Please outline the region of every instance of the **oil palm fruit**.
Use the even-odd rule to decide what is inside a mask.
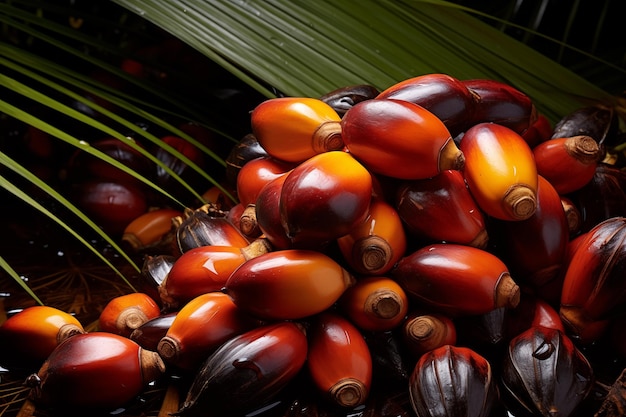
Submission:
[[[268,156],[264,156],[251,160],[242,166],[237,177],[237,196],[240,203],[246,206],[255,202],[261,188],[271,180],[291,170],[294,166],[294,164],[284,162]]]
[[[471,91],[459,80],[447,74],[437,73],[430,73],[406,79],[395,84],[382,91],[376,98],[381,99],[394,99],[408,101],[421,106],[431,112],[443,122],[453,137],[464,131],[473,120],[473,112],[477,98],[475,94]]]
[[[446,345],[423,354],[416,364],[410,378],[409,389],[411,406],[417,415],[421,417],[450,417],[457,416],[480,417],[489,417],[497,399],[497,386],[493,378],[491,365],[485,358],[469,348]]]
[[[543,114],[539,113],[535,122],[521,135],[531,148],[533,148],[537,145],[551,138],[553,133],[553,128],[549,119]]]
[[[132,332],[129,338],[138,344],[143,348],[152,351],[157,351],[159,341],[165,336],[176,316],[177,312],[168,312],[149,320],[140,326]]]
[[[534,326],[525,331],[510,341],[503,363],[501,378],[501,395],[507,407],[515,416],[525,417],[536,416],[570,416],[591,391],[594,379],[592,368],[589,362],[564,333],[556,329]]]
[[[307,366],[314,385],[332,404],[350,408],[356,407],[363,404],[368,398],[370,392],[372,379],[372,359],[368,346],[359,330],[349,321],[340,314],[328,312],[324,312],[316,316],[308,332],[309,340]]]
[[[340,117],[344,116],[346,112],[359,102],[375,98],[379,93],[378,89],[372,85],[364,84],[359,84],[357,85],[352,85],[336,89],[329,92],[320,97],[319,99],[327,104],[335,110]]]
[[[164,336],[158,343],[157,350],[160,355],[166,362],[184,370],[190,371],[197,369],[212,351],[231,338],[257,326],[260,323],[238,308],[226,294],[219,292],[210,292],[198,296],[190,301],[181,308]]]
[[[614,217],[601,222],[588,232],[578,245],[570,261],[565,274],[561,297],[560,314],[568,332],[573,338],[578,339],[582,342],[591,342],[600,336],[593,330],[603,322],[624,312],[626,307],[626,285],[623,278],[626,271],[626,217]]]
[[[265,100],[254,108],[251,114],[251,123],[252,131],[259,143],[268,154],[277,159],[289,162],[300,163],[319,153],[342,150],[344,146],[339,122],[341,118],[331,106],[319,99],[304,97],[282,97]]]
[[[538,175],[532,151],[522,137],[514,131],[504,126],[493,123],[479,123],[466,131],[460,142],[460,148],[465,156],[466,161],[463,173],[469,189],[481,209],[490,216],[502,220],[523,220],[531,217],[536,208],[536,198]]]
[[[158,290],[161,301],[165,310],[169,311],[178,309],[194,298],[207,292],[220,291],[233,271],[249,259],[269,251],[269,248],[262,239],[257,239],[245,248],[229,246],[208,245],[190,249],[177,258],[167,276],[159,286]]]
[[[227,280],[223,291],[230,296],[239,308],[262,319],[272,320],[296,320],[317,314],[332,306],[349,287],[353,285],[355,280],[353,276],[329,256],[317,251],[292,249],[287,249],[270,252],[248,260],[234,271]]]
[[[225,171],[226,181],[232,186],[236,187],[236,185],[238,174],[243,166],[248,162],[256,158],[269,155],[263,148],[254,134],[249,133],[242,137],[236,145],[232,147],[225,160],[226,167]]]
[[[566,334],[566,330],[559,315],[558,309],[543,299],[530,293],[524,293],[523,297],[521,297],[520,302],[515,309],[510,309],[506,311],[506,332],[507,340],[509,341],[520,334],[532,327],[538,326],[556,329]]]
[[[149,320],[160,316],[160,308],[156,301],[147,294],[142,292],[136,292],[115,297],[108,301],[100,313],[98,321],[99,326],[99,330],[129,337],[133,331]]]
[[[490,79],[473,79],[469,80],[462,80],[463,84],[477,97],[473,115],[474,119],[469,126],[481,123],[495,123],[509,128],[521,135],[534,124],[537,119],[537,111],[530,97],[513,86],[501,81]]]
[[[557,121],[553,129],[552,138],[567,137],[581,135],[591,136],[603,149],[607,146],[612,146],[616,145],[615,141],[618,137],[617,132],[618,132],[619,118],[614,107],[598,103],[592,105],[579,108],[567,114]]]
[[[407,349],[416,360],[426,353],[433,350],[446,345],[456,345],[457,339],[456,325],[452,319],[446,315],[438,313],[427,313],[419,310],[410,312],[408,316],[402,323],[402,339]]]
[[[373,197],[370,203],[368,215],[365,221],[355,227],[347,234],[337,239],[337,244],[345,260],[351,268],[359,274],[368,275],[379,275],[387,273],[405,253],[407,245],[407,239],[401,219],[394,207],[379,197]]]
[[[401,219],[406,227],[408,234],[422,242],[433,243],[445,242],[463,244],[483,249],[487,247],[489,239],[484,215],[467,188],[463,174],[456,170],[445,170],[430,178],[405,182],[398,190],[395,201],[395,206]]]
[[[255,213],[254,217],[256,224],[262,234],[271,244],[274,249],[287,249],[292,248],[292,241],[287,235],[286,231],[283,227],[281,219],[280,206],[282,187],[287,176],[283,175],[271,181],[263,187],[260,191],[254,206]]]
[[[589,136],[581,135],[577,136],[554,138],[543,142],[532,149],[538,173],[548,180],[560,195],[568,194],[579,189],[588,183],[593,177],[598,163],[601,158],[601,151],[597,142]]]
[[[111,411],[126,405],[143,392],[149,383],[159,379],[165,371],[164,363],[157,353],[143,349],[138,344],[127,338],[107,332],[91,332],[70,337],[56,347],[37,373],[30,375],[25,382],[31,389],[30,397],[36,405],[54,410],[80,409],[98,409]]]
[[[365,220],[368,214],[372,193],[372,181],[370,173],[349,153],[342,151],[331,151],[316,155],[301,163],[287,174],[281,190],[279,206],[282,226],[293,244],[304,247],[311,247],[334,240],[348,233]]]
[[[172,219],[183,214],[180,210],[165,208],[150,210],[142,214],[129,223],[124,229],[121,240],[136,252],[149,250],[153,250],[157,247],[170,248],[173,243],[172,222]]]
[[[397,282],[386,276],[367,276],[358,278],[354,284],[344,292],[338,302],[342,312],[360,329],[367,331],[387,331],[398,327],[404,320],[409,307],[409,301],[406,293]]]
[[[418,105],[407,101],[390,99],[376,99],[362,102],[354,106],[341,120],[343,140],[348,151],[374,173],[400,179],[419,179],[431,177],[446,169],[461,169],[464,164],[463,154],[457,147],[444,123],[432,113]]]
[[[307,339],[302,326],[293,322],[281,321],[276,323],[261,326],[230,339],[213,352],[201,366],[192,383],[181,407],[174,415],[185,416],[203,416],[209,410],[216,415],[232,415],[258,408],[271,400],[295,377],[305,364],[308,351]]]
[[[66,339],[75,335],[85,333],[83,326],[74,316],[57,308],[49,306],[30,306],[16,313],[5,320],[0,327],[0,364],[10,369],[38,369],[55,348]]]
[[[402,258],[390,273],[391,278],[395,279],[414,300],[439,312],[453,315],[451,316],[484,314],[500,307],[514,307],[519,303],[520,289],[511,276],[506,266],[499,258],[487,251],[465,245],[444,243],[425,246]]]

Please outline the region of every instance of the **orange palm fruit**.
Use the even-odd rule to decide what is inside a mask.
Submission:
[[[36,405],[50,409],[98,409],[111,411],[126,405],[144,390],[150,382],[157,380],[165,371],[164,363],[157,353],[143,349],[135,342],[122,336],[104,332],[91,332],[70,337],[57,347],[38,371],[27,378],[26,385],[31,387],[31,398]]]
[[[164,337],[158,342],[157,351],[166,362],[185,370],[194,370],[220,345],[233,337],[257,326],[259,322],[238,308],[229,296],[220,292],[210,292],[199,296],[190,301],[181,308],[177,314]]]
[[[520,289],[511,276],[506,266],[498,257],[487,251],[465,245],[444,243],[425,246],[402,258],[391,272],[391,278],[395,279],[414,300],[439,312],[448,314],[452,317],[462,315],[475,315],[484,314],[501,307],[514,307],[519,303]]]
[[[344,146],[341,135],[340,117],[332,107],[319,99],[303,97],[281,97],[267,100],[262,102],[254,108],[251,114],[251,123],[252,131],[259,143],[272,157],[289,162],[299,163],[317,154],[329,151],[341,150]]]
[[[355,227],[347,234],[337,239],[337,244],[344,258],[351,268],[361,275],[378,275],[387,273],[393,266],[405,253],[407,245],[407,240],[401,219],[394,207],[379,197],[373,197],[370,203],[368,215],[365,221]]]
[[[126,243],[135,251],[142,251],[151,249],[157,246],[169,247],[172,243],[167,240],[173,240],[173,234],[169,235],[173,228],[172,223],[172,219],[183,214],[180,210],[165,208],[151,210],[144,213],[129,223],[124,230],[121,240]]]
[[[443,314],[418,311],[410,312],[408,317],[402,322],[402,339],[406,347],[414,358],[418,359],[424,354],[430,351],[446,345],[456,345],[457,341],[457,335],[455,323],[451,318]]]
[[[538,176],[532,150],[519,134],[504,126],[493,123],[480,123],[467,130],[461,140],[460,147],[465,156],[466,161],[463,173],[470,191],[480,208],[488,215],[503,220],[523,220],[528,218],[535,212]]]
[[[418,180],[408,181],[401,186],[396,194],[395,205],[399,215],[407,229],[408,234],[426,243],[445,242],[463,244],[484,249],[487,245],[489,240],[484,215],[467,188],[463,174],[456,170],[445,170],[430,178]]]
[[[401,179],[418,179],[431,177],[446,169],[462,169],[464,162],[463,154],[457,147],[444,123],[432,113],[419,105],[407,101],[390,99],[374,99],[356,104],[341,120],[343,142],[350,153],[370,170],[375,173]]]
[[[5,320],[0,327],[0,364],[10,369],[26,369],[34,367],[37,369],[56,347],[60,343],[68,338],[85,332],[81,323],[72,315],[54,307],[48,306],[31,306],[14,314]]]
[[[264,240],[258,239],[245,248],[211,245],[198,247],[187,251],[177,258],[166,277],[158,288],[159,295],[165,310],[176,310],[194,298],[207,292],[220,291],[233,271],[247,260],[260,254],[269,251],[269,247],[265,244]]]
[[[255,202],[261,188],[271,180],[291,170],[295,164],[289,163],[267,156],[264,156],[253,159],[242,166],[237,177],[237,196],[240,203],[246,206]]]
[[[538,174],[543,176],[552,184],[559,194],[568,194],[581,188],[592,180],[598,163],[602,155],[602,150],[596,141],[591,136],[580,135],[568,137],[554,138],[543,142],[532,149],[535,160]]]
[[[281,190],[279,206],[282,226],[293,244],[306,247],[312,247],[335,239],[347,234],[355,227],[363,222],[367,217],[372,194],[372,181],[370,173],[349,153],[342,151],[332,151],[316,155],[301,163],[287,174]]]
[[[623,278],[626,270],[626,217],[613,217],[600,223],[590,230],[578,244],[565,273],[561,296],[560,315],[569,334],[583,343],[590,342],[598,338],[606,329],[606,321],[626,311],[626,282]]]
[[[302,325],[286,320],[257,327],[230,339],[213,352],[202,365],[193,381],[181,406],[176,415],[202,415],[209,409],[212,414],[225,416],[241,415],[268,404],[293,380],[303,367],[307,359],[308,347],[306,334]]]
[[[372,381],[372,358],[368,345],[359,330],[349,321],[337,313],[325,312],[317,315],[308,332],[309,336],[309,344],[307,366],[313,382],[317,389],[335,405],[352,408],[361,405],[368,399]]]
[[[527,219],[519,221],[494,221],[491,226],[498,230],[500,247],[499,254],[516,278],[517,283],[526,285],[536,293],[551,301],[558,302],[560,296],[562,271],[565,267],[565,259],[570,233],[560,196],[548,180],[539,175],[537,191],[537,206],[534,214]]]
[[[408,101],[421,106],[431,112],[441,120],[454,137],[466,129],[471,122],[476,100],[475,94],[471,91],[459,80],[447,74],[435,73],[429,73],[406,79],[395,84],[382,91],[376,98],[381,99],[394,99]]]
[[[133,331],[149,320],[160,316],[160,308],[156,301],[144,292],[136,292],[115,297],[106,304],[99,316],[99,330],[129,337]]]
[[[262,319],[293,320],[304,318],[321,312],[333,305],[348,287],[354,284],[354,277],[330,257],[320,252],[311,250],[286,249],[270,252],[248,260],[233,272],[227,280],[223,291],[230,296],[238,307]]]
[[[338,303],[344,313],[358,328],[368,331],[384,331],[391,330],[399,326],[405,318],[409,305],[407,294],[397,282],[388,277],[382,276],[368,276],[358,278],[353,286],[347,289],[340,298]]]

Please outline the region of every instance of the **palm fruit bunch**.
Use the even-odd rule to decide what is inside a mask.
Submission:
[[[553,126],[525,93],[505,83],[488,79],[460,80],[446,74],[426,74],[399,82],[382,91],[368,85],[345,86],[320,97],[282,97],[265,100],[251,111],[251,132],[228,154],[226,176],[238,200],[224,207],[214,201],[178,214],[169,211],[157,232],[139,232],[148,248],[170,248],[145,258],[142,275],[153,284],[154,293],[141,300],[114,300],[102,311],[99,332],[84,332],[76,323],[59,337],[64,321],[51,330],[19,324],[27,309],[8,319],[0,329],[3,349],[21,352],[13,356],[42,366],[27,378],[33,404],[47,410],[122,408],[152,382],[166,380],[179,393],[165,411],[177,416],[273,416],[366,415],[436,417],[471,416],[612,416],[622,409],[615,369],[626,357],[626,339],[621,335],[626,307],[626,207],[618,117],[609,106],[595,105],[572,112]],[[33,341],[47,339],[31,353]]]

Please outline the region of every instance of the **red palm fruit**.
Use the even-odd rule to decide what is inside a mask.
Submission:
[[[543,114],[538,114],[536,120],[526,131],[522,133],[522,136],[531,148],[533,148],[537,145],[551,138],[553,131],[551,123],[547,117]]]
[[[484,215],[467,188],[463,175],[459,170],[445,170],[431,178],[407,182],[398,189],[395,203],[398,213],[406,227],[409,234],[425,242],[445,242],[463,244],[484,249],[489,241]]]
[[[68,338],[85,332],[80,322],[73,316],[59,309],[49,306],[32,306],[22,310],[6,319],[0,327],[0,364],[11,369],[26,369],[33,368],[37,369],[60,343]]]
[[[511,277],[506,266],[498,257],[484,250],[460,244],[433,244],[417,250],[401,259],[391,273],[391,277],[401,285],[410,297],[423,304],[438,311],[452,316],[485,314],[499,307],[514,307],[519,303],[520,289]]]
[[[349,321],[337,313],[325,312],[318,315],[308,331],[309,339],[309,344],[307,366],[314,385],[332,404],[352,408],[361,405],[368,399],[372,381],[372,358],[368,345],[359,330]]]
[[[432,113],[418,105],[407,101],[388,99],[376,99],[358,103],[344,116],[341,122],[343,140],[350,153],[374,173],[401,179],[419,179],[431,177],[446,169],[462,169],[464,162],[463,154],[457,147],[444,123]]]
[[[198,296],[187,303],[180,309],[164,337],[158,342],[157,351],[166,362],[184,370],[195,370],[207,358],[212,351],[231,338],[255,327],[260,323],[238,308],[229,296],[220,292],[210,292]]]
[[[592,341],[600,335],[606,328],[604,322],[626,311],[626,282],[623,278],[626,271],[626,217],[614,217],[600,223],[590,230],[579,244],[569,263],[564,279],[561,297],[560,314],[568,332],[573,338],[578,339],[583,343]]]
[[[132,332],[129,338],[138,344],[143,348],[152,351],[157,351],[159,341],[165,336],[176,316],[177,312],[169,312],[149,320],[140,326]]]
[[[538,326],[560,330],[564,333],[566,332],[565,328],[561,320],[558,310],[545,300],[529,293],[524,293],[520,300],[520,302],[516,308],[507,310],[505,319],[506,323],[506,332],[509,340],[517,336],[532,327]]]
[[[589,362],[564,333],[556,329],[533,326],[510,341],[503,363],[501,378],[501,396],[508,409],[517,416],[570,416],[592,390],[594,380],[593,371]]]
[[[173,244],[173,232],[172,219],[183,214],[180,210],[165,208],[161,208],[145,212],[130,222],[125,228],[122,235],[122,241],[135,251],[142,251],[154,248],[158,246],[169,247]]]
[[[254,218],[259,229],[263,236],[265,236],[275,249],[288,249],[292,247],[292,243],[282,225],[280,210],[280,203],[283,184],[287,177],[286,174],[275,179],[269,183],[261,190],[254,206],[255,212]]]
[[[338,301],[340,308],[346,315],[358,328],[368,331],[388,331],[397,327],[404,321],[409,305],[409,300],[404,290],[393,280],[384,276],[370,276],[357,279],[354,285],[347,289]]]
[[[241,204],[242,203],[238,203],[230,207],[226,215],[226,219],[230,222],[237,228],[241,230],[240,223],[240,219],[246,207]],[[246,237],[250,237],[247,234]]]
[[[160,307],[147,293],[138,292],[123,295],[112,298],[104,307],[99,316],[99,330],[120,335],[128,338],[133,331],[149,320],[160,316]]]
[[[282,226],[293,244],[313,247],[333,240],[347,234],[367,218],[372,194],[372,181],[370,173],[349,153],[341,151],[332,151],[316,155],[303,162],[287,174],[281,190],[279,206]]]
[[[158,293],[166,311],[175,310],[201,294],[222,290],[231,273],[249,259],[269,251],[269,247],[265,244],[264,240],[256,240],[245,248],[213,245],[201,246],[190,250],[184,253],[177,259],[164,280],[159,286]]]
[[[365,221],[351,230],[348,234],[337,239],[338,246],[344,258],[350,267],[360,274],[367,275],[378,275],[387,273],[400,258],[405,254],[407,243],[406,237],[402,222],[394,207],[380,198],[373,197],[370,203],[369,213]]]
[[[496,383],[493,378],[491,365],[485,358],[469,348],[445,345],[424,354],[417,362],[411,374],[409,385],[410,402],[415,413],[421,417],[448,417],[459,416],[488,417],[494,407],[498,397]]]
[[[474,119],[469,126],[481,123],[495,123],[509,128],[513,130],[518,134],[522,134],[534,124],[537,119],[537,111],[530,97],[521,91],[506,83],[491,79],[474,79],[462,81],[465,86],[478,97],[474,109],[473,115]]]
[[[433,73],[406,79],[387,88],[378,95],[376,99],[394,99],[407,101],[422,106],[440,119],[445,125],[453,137],[465,130],[467,126],[471,124],[475,105],[477,98],[461,81],[447,74]]]
[[[329,92],[320,97],[319,99],[327,104],[335,110],[341,118],[344,114],[356,104],[362,101],[376,98],[379,93],[378,89],[373,86],[365,84],[361,84],[357,85],[352,85],[336,89]]]
[[[233,272],[226,282],[224,292],[230,296],[238,307],[262,319],[293,320],[311,316],[321,312],[333,305],[348,287],[354,284],[354,278],[334,260],[321,252],[309,250],[286,249],[267,253],[248,260]]]
[[[532,151],[519,134],[504,126],[493,123],[480,123],[468,129],[461,140],[460,147],[466,158],[465,167],[463,173],[470,191],[480,208],[488,215],[503,220],[523,220],[531,217],[536,208],[536,198],[538,175]]]
[[[284,162],[268,156],[264,156],[251,160],[242,166],[237,177],[237,195],[240,203],[246,206],[255,202],[261,188],[271,180],[291,170],[295,164]]]
[[[265,405],[275,398],[300,371],[305,364],[308,350],[307,339],[302,326],[293,322],[282,321],[261,326],[234,337],[227,341],[211,354],[203,364],[192,383],[181,407],[175,414],[182,416],[202,415],[209,409],[216,415],[236,415]]]
[[[527,285],[538,294],[551,301],[558,302],[561,291],[561,270],[565,268],[566,254],[570,233],[560,196],[548,180],[539,175],[537,191],[537,207],[534,214],[526,220],[516,221],[495,221],[492,226],[499,230],[501,247],[500,255],[514,275],[518,283]]]
[[[251,124],[253,133],[262,147],[269,155],[280,160],[296,163],[302,162],[317,154],[329,151],[341,150],[344,146],[341,135],[340,117],[332,107],[319,99],[303,97],[282,97],[266,100],[259,104],[251,113]]]
[[[537,172],[548,180],[561,195],[570,193],[584,187],[593,177],[602,152],[598,144],[592,137],[579,135],[568,137],[554,138],[543,142],[533,148],[533,152],[537,168]]]
[[[38,372],[29,376],[26,383],[31,388],[31,398],[36,405],[50,409],[93,409],[112,410],[126,405],[144,390],[150,382],[157,380],[166,371],[162,360],[157,353],[143,349],[138,344],[127,338],[106,332],[91,332],[72,337],[60,344],[50,355]]]
[[[402,324],[402,339],[407,349],[415,359],[419,359],[425,353],[446,345],[456,345],[457,341],[457,334],[455,324],[451,318],[446,315],[438,313],[429,313],[418,311],[412,311]]]

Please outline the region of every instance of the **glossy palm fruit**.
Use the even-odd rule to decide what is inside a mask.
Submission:
[[[591,136],[603,148],[616,145],[616,141],[619,137],[617,133],[619,129],[619,118],[614,107],[598,103],[580,108],[573,111],[562,117],[555,125],[552,134],[552,138],[567,137],[581,135]]]
[[[335,110],[340,117],[344,116],[346,112],[356,104],[363,101],[376,98],[379,93],[378,89],[376,87],[366,84],[359,84],[339,88],[331,91],[318,98],[327,104]]]
[[[501,393],[505,403],[515,416],[525,417],[536,416],[570,416],[590,392],[593,386],[594,377],[590,363],[562,331],[545,327],[534,326],[512,339],[505,355],[501,378]]]
[[[358,103],[344,116],[341,122],[343,140],[350,153],[370,170],[375,173],[399,179],[419,179],[431,177],[446,169],[461,169],[464,164],[463,154],[457,147],[444,123],[432,113],[418,105],[407,101],[388,99],[376,99]]]
[[[160,316],[160,307],[150,296],[142,292],[137,292],[114,297],[108,302],[100,313],[98,322],[99,326],[99,330],[129,337],[133,331],[149,320]]]
[[[287,249],[292,248],[293,244],[282,225],[280,209],[280,203],[283,184],[288,176],[284,175],[271,181],[262,188],[254,205],[255,213],[255,221],[263,236],[265,236],[275,249]]]
[[[335,239],[347,234],[367,218],[372,194],[372,181],[370,173],[349,153],[341,151],[332,151],[316,155],[303,162],[287,174],[281,190],[279,206],[282,226],[294,245],[312,247]]]
[[[487,246],[489,238],[483,213],[468,190],[462,172],[455,170],[444,170],[439,174],[427,179],[410,181],[400,186],[395,199],[395,205],[399,215],[406,227],[409,234],[423,242],[430,243],[448,242],[467,245],[483,249]]]
[[[180,210],[165,208],[150,210],[142,214],[128,224],[125,228],[122,235],[122,242],[126,243],[134,251],[140,251],[153,250],[157,247],[170,247],[173,243],[172,223],[172,219],[183,214]]]
[[[264,325],[234,337],[222,345],[203,363],[191,385],[182,406],[175,414],[182,416],[205,416],[208,409],[216,415],[234,415],[257,408],[268,403],[295,377],[305,364],[308,351],[307,338],[301,325],[292,322],[282,321],[276,323]]]
[[[329,399],[332,404],[352,408],[363,404],[368,398],[370,392],[372,380],[372,358],[367,344],[361,333],[352,323],[338,313],[324,312],[317,316],[308,331],[309,343],[307,366],[314,385]]]
[[[551,138],[553,133],[553,128],[549,119],[543,114],[538,113],[536,121],[521,135],[531,148],[533,148],[539,144]]]
[[[206,205],[194,210],[186,209],[182,218],[174,218],[173,222],[176,232],[176,240],[179,251],[183,253],[193,248],[210,245],[221,246],[229,246],[242,248],[247,246],[251,243],[242,233],[238,228],[228,221],[223,212],[213,212],[210,205]]]
[[[428,313],[420,311],[412,311],[402,324],[402,338],[404,345],[415,359],[419,359],[423,354],[446,345],[456,345],[457,341],[457,335],[456,326],[453,320],[446,315],[437,313]]]
[[[160,355],[166,362],[188,371],[197,369],[207,357],[223,343],[235,336],[245,332],[257,326],[260,323],[238,308],[229,296],[220,292],[210,292],[198,296],[190,301],[181,308],[165,335],[158,343],[157,350]]]
[[[237,195],[240,203],[246,206],[255,202],[262,187],[273,179],[291,170],[296,165],[267,156],[254,159],[248,162],[242,166],[237,177]]]
[[[538,174],[547,179],[561,195],[570,193],[579,189],[591,181],[595,173],[597,164],[601,157],[601,151],[597,142],[589,136],[578,136],[555,138],[543,142],[533,148],[533,152]]]
[[[433,244],[419,249],[401,259],[391,273],[391,277],[396,280],[413,299],[440,312],[450,314],[451,316],[484,314],[500,307],[514,307],[519,303],[520,289],[512,278],[506,266],[499,258],[487,251],[468,246],[456,244]]]
[[[338,303],[344,313],[358,328],[368,331],[387,331],[396,328],[403,322],[409,307],[409,301],[404,289],[393,280],[384,276],[368,276],[358,278],[355,283],[343,293]]]
[[[536,198],[538,177],[537,170],[532,151],[520,135],[507,127],[493,123],[480,123],[468,129],[461,140],[460,147],[466,158],[465,167],[463,173],[469,189],[480,208],[487,214],[498,219],[515,221],[529,218],[536,211]]]
[[[334,304],[348,287],[354,284],[354,277],[330,257],[320,252],[309,250],[286,249],[267,253],[248,260],[233,272],[227,281],[224,290],[233,300],[238,307],[262,319],[294,320],[314,315],[325,310]]]
[[[164,281],[158,287],[159,296],[166,310],[176,310],[194,298],[202,294],[221,290],[232,273],[248,259],[270,250],[263,240],[256,240],[245,248],[213,245],[201,246],[187,251],[177,258]]]
[[[339,122],[341,118],[333,108],[319,99],[303,97],[280,97],[264,101],[254,108],[251,114],[251,123],[252,131],[260,144],[272,157],[289,162],[300,163],[319,153],[341,150],[344,146]]]
[[[37,369],[57,346],[66,339],[75,335],[84,333],[85,331],[82,325],[74,316],[54,307],[48,306],[31,306],[14,314],[4,321],[0,327],[0,364],[10,369]]]
[[[567,268],[564,279],[561,297],[560,314],[568,332],[574,338],[586,342],[594,341],[598,336],[594,330],[594,325],[623,313],[626,308],[626,283],[623,278],[626,271],[626,217],[614,217],[600,223],[590,230],[579,244]]]
[[[562,272],[565,268],[566,254],[570,233],[560,196],[548,180],[539,175],[537,191],[537,207],[534,214],[529,219],[514,222],[510,221],[498,221],[493,223],[492,227],[497,229],[500,236],[499,242],[501,248],[500,255],[515,277],[517,282],[531,288],[536,294],[540,294],[547,299],[558,303],[560,297],[562,280]]]
[[[508,309],[506,312],[506,336],[509,341],[515,337],[533,327],[537,326],[551,328],[567,333],[559,315],[558,309],[553,307],[550,303],[539,297],[525,292],[518,305],[515,309]]]
[[[360,274],[367,275],[378,275],[387,273],[405,253],[407,245],[407,239],[401,219],[394,207],[379,197],[373,197],[370,203],[368,215],[365,221],[354,228],[347,234],[337,239],[337,244],[344,258],[350,267]]]
[[[54,410],[73,409],[93,409],[112,410],[126,405],[143,391],[149,383],[158,379],[165,371],[164,363],[156,352],[145,350],[128,338],[105,332],[92,332],[74,336],[66,340],[55,349],[37,373],[27,377],[26,385],[32,388],[30,396],[36,405]]]
[[[447,74],[431,73],[403,80],[382,91],[376,98],[381,99],[394,99],[408,101],[421,106],[431,112],[443,122],[453,137],[464,131],[473,120],[474,108],[477,98],[461,81]]]
[[[152,351],[157,351],[159,341],[165,336],[176,316],[177,312],[168,312],[149,320],[140,326],[132,332],[129,338],[138,344],[143,348]]]
[[[470,80],[462,80],[463,84],[477,97],[477,101],[474,107],[473,115],[474,119],[469,126],[481,123],[495,123],[509,128],[521,135],[534,124],[537,119],[537,111],[530,97],[516,88],[504,82],[491,79],[474,79]]]
[[[411,375],[409,385],[410,401],[413,409],[419,417],[454,417],[458,416],[477,417],[489,417],[497,399],[497,391],[496,384],[493,378],[491,365],[485,358],[469,348],[445,345],[424,354],[417,362]]]

